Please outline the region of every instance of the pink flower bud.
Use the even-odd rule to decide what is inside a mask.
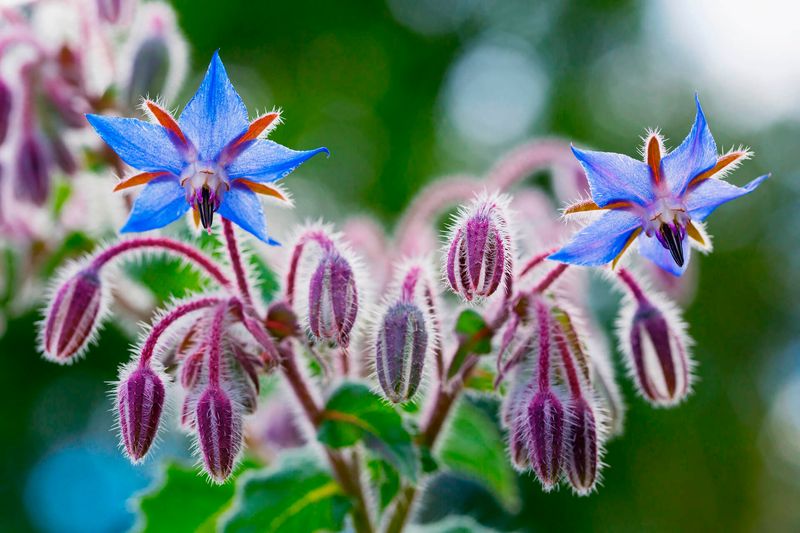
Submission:
[[[16,167],[17,173],[15,190],[17,198],[38,205],[44,204],[48,197],[50,186],[48,157],[39,139],[29,134],[21,141],[17,155]]]
[[[511,463],[515,470],[519,472],[527,472],[530,468],[530,451],[528,445],[530,441],[530,429],[525,417],[521,417],[513,421],[509,434],[509,454]]]
[[[161,378],[149,367],[135,367],[132,371],[128,370],[123,371],[123,375],[127,373],[127,377],[121,377],[116,393],[120,429],[122,440],[128,455],[134,463],[141,461],[147,453],[151,446],[157,433],[165,397],[165,389]]]
[[[337,342],[340,346],[347,347],[349,343],[349,335],[354,325],[358,310],[358,297],[354,274],[350,264],[345,258],[336,251],[331,250],[325,252],[310,280],[309,301],[309,324],[311,332],[319,339]]]
[[[599,447],[597,426],[592,406],[584,398],[572,398],[567,407],[567,414],[569,421],[566,427],[565,443],[566,447],[566,470],[570,484],[579,495],[588,495],[593,489],[597,480],[599,460]]]
[[[242,418],[238,407],[231,400],[227,393],[217,386],[209,386],[198,399],[196,407],[196,426],[205,469],[214,482],[221,484],[228,478],[231,473],[242,442],[241,428]]]
[[[428,344],[428,330],[423,312],[414,304],[409,302],[399,302],[390,307],[385,313],[375,339],[376,360],[375,365],[380,385],[387,398],[394,403],[405,402],[412,398],[420,385]]]
[[[506,206],[507,198],[493,196],[476,199],[469,208],[462,211],[454,224],[445,266],[446,275],[451,289],[470,302],[476,297],[488,297],[497,290],[510,268],[512,257],[512,243],[507,224]]]
[[[626,320],[623,329],[623,347],[628,359],[628,365],[642,396],[654,405],[663,407],[675,405],[684,399],[690,391],[691,381],[691,363],[687,349],[688,338],[685,333],[685,326],[670,312],[664,312],[648,301],[638,302],[631,319]]]
[[[552,390],[543,390],[534,394],[528,407],[528,421],[530,436],[528,444],[530,461],[545,491],[550,491],[555,487],[559,479],[563,457],[565,423],[564,418],[564,409],[560,400]]]
[[[40,337],[43,354],[47,359],[59,363],[69,363],[84,352],[94,337],[99,326],[105,305],[104,293],[101,280],[97,271],[90,267],[78,271],[59,286],[46,313]]]

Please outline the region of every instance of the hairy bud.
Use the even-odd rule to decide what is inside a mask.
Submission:
[[[513,422],[509,431],[509,441],[508,445],[511,464],[518,472],[527,472],[530,468],[530,452],[528,444],[530,441],[530,433],[529,424],[524,416],[518,416]]]
[[[182,363],[180,371],[180,385],[187,390],[193,389],[200,381],[203,372],[205,357],[205,346],[201,346],[198,350],[185,357]]]
[[[511,238],[508,230],[505,209],[506,199],[501,197],[477,198],[471,206],[460,213],[458,220],[454,224],[445,266],[446,275],[451,289],[470,302],[476,297],[486,297],[491,295],[497,290],[510,266],[512,257]]]
[[[17,155],[17,173],[15,190],[17,198],[38,205],[44,204],[48,197],[50,188],[48,166],[48,157],[42,144],[35,136],[28,135],[21,141]]]
[[[583,398],[578,397],[570,400],[567,409],[568,423],[566,427],[565,443],[566,451],[566,470],[570,484],[579,495],[588,495],[593,489],[597,480],[599,459],[599,447],[597,426],[592,406]]]
[[[383,317],[375,342],[377,375],[382,389],[388,399],[395,403],[407,401],[415,394],[421,381],[425,358],[428,346],[428,333],[423,312],[411,302],[399,302],[388,308]]]
[[[137,367],[120,381],[117,390],[117,403],[120,429],[122,440],[128,455],[134,463],[141,461],[147,453],[151,446],[157,433],[165,397],[165,389],[161,379],[151,367]]]
[[[70,362],[87,348],[98,328],[104,302],[102,283],[98,272],[92,268],[85,268],[68,278],[56,291],[45,318],[41,332],[41,341],[43,354],[48,359],[61,364]]]
[[[657,406],[669,406],[677,404],[685,398],[690,391],[691,379],[691,364],[687,348],[688,338],[680,321],[659,309],[648,301],[637,303],[633,316],[623,324],[623,346],[627,356],[630,369],[642,396]]]
[[[343,347],[347,347],[349,343],[349,336],[355,322],[359,307],[357,290],[354,274],[351,266],[345,258],[337,252],[331,250],[324,253],[310,280],[309,299],[309,326],[313,335],[320,339],[334,341]]]
[[[196,410],[196,427],[204,464],[207,472],[214,482],[221,484],[228,478],[231,473],[241,445],[241,416],[228,395],[219,386],[210,386],[201,395],[197,401]]]
[[[558,482],[561,469],[563,455],[565,423],[564,409],[560,400],[551,390],[543,390],[534,394],[528,406],[528,421],[530,436],[528,445],[530,462],[543,486],[545,491],[552,490]]]

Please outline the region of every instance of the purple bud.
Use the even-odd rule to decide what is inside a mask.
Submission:
[[[519,472],[525,472],[529,470],[530,466],[530,451],[528,447],[530,440],[530,429],[524,417],[513,424],[509,434],[509,453],[512,466]]]
[[[562,464],[564,437],[564,409],[560,400],[552,390],[544,390],[536,393],[532,398],[528,407],[528,422],[530,434],[530,440],[528,444],[530,461],[545,491],[552,490],[558,482]]]
[[[12,107],[12,92],[6,83],[0,78],[0,146],[4,141],[7,135]]]
[[[507,226],[507,218],[504,214],[506,199],[494,197],[476,199],[470,208],[464,211],[454,225],[445,267],[449,284],[453,291],[470,301],[477,297],[486,297],[491,295],[497,290],[510,266],[512,252],[510,235]]]
[[[190,390],[194,388],[199,383],[203,370],[205,358],[205,346],[202,347],[190,355],[184,358],[180,372],[180,383],[183,388]]]
[[[51,305],[47,311],[41,334],[42,350],[46,358],[58,363],[68,363],[85,350],[94,336],[99,324],[104,300],[101,280],[97,271],[91,268],[85,268],[68,278],[56,291]]]
[[[211,386],[205,390],[197,401],[196,410],[196,426],[201,450],[206,471],[215,482],[219,484],[223,483],[231,473],[241,445],[241,416],[237,408],[226,393],[217,386]]]
[[[411,302],[400,302],[393,305],[386,311],[375,339],[376,367],[379,382],[387,398],[394,403],[407,401],[414,395],[420,385],[428,344],[428,333],[423,312]]]
[[[629,342],[625,346],[629,361],[629,365],[638,385],[639,392],[648,400],[656,406],[669,406],[677,404],[689,394],[691,381],[690,362],[686,346],[687,340],[682,324],[647,301],[638,304],[630,324],[630,330],[627,336]]]
[[[165,398],[165,390],[161,378],[149,367],[136,367],[129,375],[120,381],[117,391],[117,401],[120,429],[123,443],[128,455],[134,463],[141,461],[147,453],[153,442],[157,432]]]
[[[336,251],[328,251],[324,254],[310,280],[309,301],[309,323],[312,334],[320,339],[335,341],[342,347],[347,347],[349,343],[349,335],[354,325],[358,310],[358,296],[353,271],[348,261]]]
[[[40,141],[33,136],[26,136],[21,142],[17,156],[17,178],[15,190],[17,198],[39,205],[44,204],[49,194],[50,185],[48,167],[48,158]]]
[[[569,403],[567,409],[569,420],[566,429],[565,441],[566,453],[566,469],[569,481],[576,492],[581,495],[586,495],[592,491],[597,479],[599,459],[599,447],[597,427],[593,410],[590,404],[583,398],[573,398]]]

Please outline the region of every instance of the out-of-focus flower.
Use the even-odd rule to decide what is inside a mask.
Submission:
[[[249,123],[245,106],[228,78],[219,56],[215,53],[200,87],[177,121],[165,110],[152,101],[144,102],[157,125],[137,119],[88,115],[89,121],[97,132],[125,163],[142,172],[120,182],[115,190],[146,184],[136,200],[131,215],[121,232],[141,232],[162,227],[176,220],[191,208],[196,221],[209,230],[216,212],[268,244],[278,244],[268,236],[264,215],[257,193],[286,200],[283,194],[270,184],[286,176],[302,163],[314,155],[328,150],[323,148],[306,151],[294,151],[271,141],[259,138],[280,122],[278,112],[270,112]]]
[[[639,250],[642,255],[673,275],[680,276],[688,264],[691,245],[703,251],[710,251],[710,241],[701,223],[720,205],[753,191],[767,176],[761,176],[741,188],[720,179],[752,155],[749,151],[742,149],[732,151],[720,156],[697,98],[697,112],[695,122],[688,136],[675,150],[665,154],[661,136],[655,131],[648,136],[644,149],[644,162],[619,154],[572,149],[585,170],[591,191],[591,200],[582,201],[566,207],[565,214],[581,213],[601,210],[606,211],[599,219],[577,233],[570,242],[549,257],[554,260],[588,266],[597,266],[611,262],[614,266],[630,245],[639,237]]]

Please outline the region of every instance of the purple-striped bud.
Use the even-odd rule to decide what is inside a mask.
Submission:
[[[476,297],[487,297],[493,294],[504,280],[506,274],[510,268],[512,256],[512,245],[505,212],[507,201],[504,197],[477,198],[470,207],[461,212],[453,227],[445,267],[448,282],[452,290],[470,302]]]
[[[558,483],[563,458],[564,446],[565,418],[564,409],[560,400],[552,390],[543,390],[534,394],[528,406],[528,420],[530,439],[528,444],[530,461],[545,491],[552,490]]]
[[[158,430],[165,397],[165,390],[163,382],[156,372],[149,367],[136,367],[128,375],[120,380],[116,393],[120,429],[122,440],[128,455],[134,463],[141,461],[150,449]]]
[[[324,340],[334,341],[343,347],[347,347],[349,343],[350,333],[354,325],[359,307],[357,289],[353,270],[349,262],[337,252],[331,250],[324,253],[310,280],[309,299],[309,324],[312,334],[318,338]]]
[[[207,472],[214,482],[221,484],[228,478],[231,473],[242,442],[241,427],[241,415],[229,396],[219,386],[211,386],[202,393],[197,402],[196,409],[196,427],[204,464]]]
[[[628,341],[623,343],[631,372],[635,379],[642,396],[656,406],[672,406],[683,400],[690,393],[691,379],[691,364],[687,348],[688,339],[683,324],[675,317],[662,311],[647,300],[638,304],[630,320],[627,333],[623,330],[623,338]]]
[[[566,470],[570,484],[579,495],[588,495],[593,489],[597,480],[599,460],[599,445],[597,425],[592,407],[584,398],[572,398],[567,407],[568,423],[566,429],[565,441],[566,455]]]
[[[62,364],[71,362],[85,351],[98,329],[104,306],[104,293],[100,276],[96,270],[90,267],[81,270],[67,279],[55,292],[52,302],[47,311],[40,336],[42,350],[45,357],[50,360]]]
[[[6,83],[0,78],[0,145],[4,142],[7,134],[12,108],[12,92]]]
[[[380,385],[387,398],[394,403],[405,402],[412,398],[420,385],[429,339],[424,314],[417,306],[409,302],[399,302],[388,308],[376,333],[375,345],[376,357],[376,369]]]
[[[39,139],[29,134],[21,141],[17,155],[17,171],[15,191],[17,198],[38,205],[44,204],[48,197],[50,188],[50,182],[48,168],[48,157]]]

